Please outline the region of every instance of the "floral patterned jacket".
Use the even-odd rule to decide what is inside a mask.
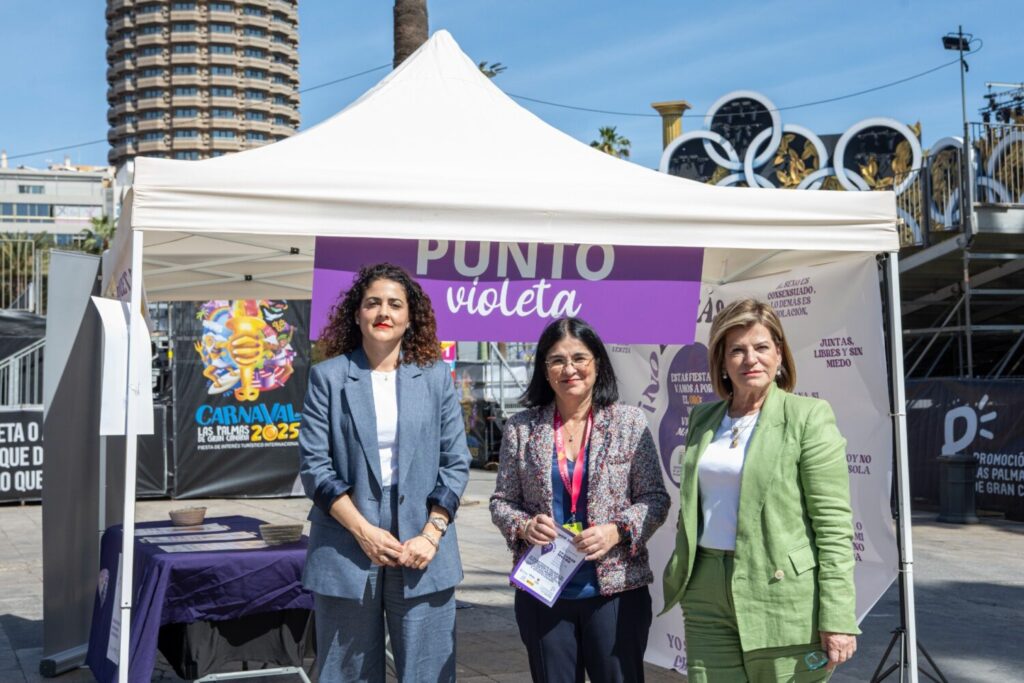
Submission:
[[[589,525],[624,522],[630,531],[631,541],[614,547],[595,564],[601,595],[610,595],[646,585],[653,581],[646,543],[666,519],[671,501],[664,485],[657,451],[645,418],[639,408],[615,403],[609,407],[595,409],[588,464],[588,489],[587,512]],[[490,499],[491,519],[504,536],[516,562],[527,549],[527,544],[517,536],[532,516],[542,513],[553,516],[552,459],[554,449],[553,404],[516,413],[506,424],[501,445],[499,470],[495,490]]]

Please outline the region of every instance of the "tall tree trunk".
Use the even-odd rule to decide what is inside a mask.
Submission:
[[[397,68],[402,62],[428,39],[429,29],[427,7],[427,0],[395,0],[393,9],[394,23],[394,50],[393,67]]]

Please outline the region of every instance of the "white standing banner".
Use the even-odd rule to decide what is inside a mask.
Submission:
[[[862,619],[894,581],[898,573],[898,551],[890,504],[892,476],[892,434],[880,288],[874,255],[853,257],[829,264],[787,271],[778,275],[702,288],[695,342],[692,346],[633,345],[608,347],[620,384],[621,401],[643,408],[661,454],[664,478],[673,500],[667,523],[655,534],[648,547],[656,579],[651,592],[656,613],[664,606],[660,576],[674,548],[681,456],[685,444],[690,407],[719,399],[711,389],[706,346],[713,316],[729,302],[749,295],[772,304],[781,318],[797,366],[797,393],[827,399],[836,414],[839,428],[848,441],[847,453],[854,518],[854,543],[858,620]],[[678,608],[653,621],[646,660],[663,667],[686,671],[682,612]]]

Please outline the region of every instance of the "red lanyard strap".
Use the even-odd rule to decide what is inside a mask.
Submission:
[[[593,414],[591,410],[588,415],[584,437],[581,443],[571,482],[568,471],[567,456],[564,446],[564,442],[561,430],[563,423],[557,408],[554,415],[555,444],[559,471],[563,484],[570,495],[571,507],[571,516],[575,519],[578,501],[583,486],[583,472],[585,468],[586,450],[593,424]]]

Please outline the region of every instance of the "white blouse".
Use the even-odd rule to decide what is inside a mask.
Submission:
[[[398,429],[397,384],[397,370],[388,372],[371,371],[374,402],[376,419],[380,466],[383,487],[398,483],[397,433]]]
[[[759,412],[752,415],[735,418],[725,415],[711,442],[701,457],[698,466],[698,479],[703,520],[703,529],[698,542],[701,547],[731,551],[735,549],[741,478],[748,443],[759,416]]]

